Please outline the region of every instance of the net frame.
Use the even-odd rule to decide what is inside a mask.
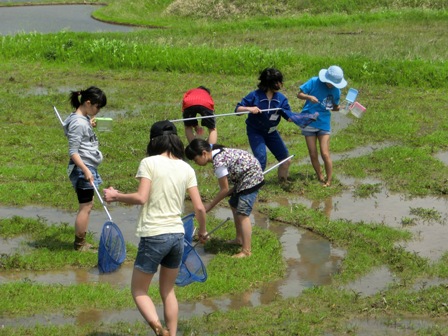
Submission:
[[[125,243],[124,238],[119,227],[115,223],[111,221],[106,221],[103,226],[99,244],[98,255],[98,268],[100,273],[109,273],[113,272],[119,268],[124,261],[126,257],[126,247]]]

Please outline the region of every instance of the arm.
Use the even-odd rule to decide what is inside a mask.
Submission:
[[[207,205],[206,206],[206,211],[208,212],[214,207],[223,199],[230,194],[234,190],[233,187],[230,191],[228,181],[227,175],[222,177],[218,179],[220,190],[218,193],[211,202]]]
[[[236,112],[241,112],[248,111],[253,114],[261,113],[261,110],[256,106],[247,107],[245,106],[238,106],[235,111]]]
[[[257,98],[255,92],[251,92],[243,98],[241,102],[238,103],[236,107],[234,112],[241,112],[248,111],[251,113],[255,114],[260,113],[260,110],[257,105]]]
[[[116,201],[128,204],[141,205],[145,204],[148,201],[151,188],[151,180],[141,177],[139,185],[137,192],[128,194],[124,194],[116,190],[112,187],[103,190],[106,202],[111,202]]]
[[[193,187],[192,187],[187,190],[192,202],[194,209],[196,218],[199,224],[199,230],[198,235],[201,239],[201,237],[206,237],[207,233],[206,228],[206,210],[202,202],[199,191],[197,186]]]
[[[83,172],[86,180],[90,181],[90,182],[93,186],[94,182],[94,178],[93,175],[86,165],[85,165],[80,156],[78,153],[73,153],[70,158],[74,162],[76,166],[80,168]]]
[[[315,96],[309,95],[305,93],[304,93],[301,89],[297,95],[297,98],[303,100],[308,100],[313,103],[319,103],[319,101]]]

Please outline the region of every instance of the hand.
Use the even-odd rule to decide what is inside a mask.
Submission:
[[[92,127],[96,127],[97,125],[96,119],[94,116],[91,120],[90,118],[90,123]]]
[[[256,106],[252,107],[248,108],[248,109],[252,114],[256,114],[261,113],[261,110],[257,107]]]
[[[89,169],[86,169],[85,173],[84,171],[84,178],[85,180],[90,182],[91,185],[94,185],[94,177],[90,170]]]
[[[112,187],[110,187],[106,189],[103,189],[104,198],[107,203],[114,202],[112,201],[117,201],[118,190],[116,190]]]
[[[203,244],[209,239],[207,231],[203,231],[205,232],[199,232],[198,235],[199,242]]]

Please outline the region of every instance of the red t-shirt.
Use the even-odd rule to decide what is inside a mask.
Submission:
[[[192,106],[199,105],[203,106],[210,110],[214,111],[214,102],[211,96],[206,90],[200,88],[196,88],[194,89],[188,90],[184,95],[182,102],[182,111]]]

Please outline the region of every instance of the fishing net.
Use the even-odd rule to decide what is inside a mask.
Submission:
[[[316,113],[293,113],[290,117],[291,121],[293,122],[300,127],[303,128],[307,126],[314,121],[316,121],[318,117],[319,113],[315,112]]]
[[[185,239],[190,243],[192,243],[193,238],[195,230],[194,225],[194,220],[195,214],[193,213],[190,214],[182,218],[183,223],[184,227],[185,234],[184,239]]]
[[[175,282],[178,286],[182,287],[192,283],[193,282],[205,282],[207,279],[207,275],[205,266],[202,261],[200,257],[192,245],[184,238],[184,251],[181,264],[178,275]]]
[[[109,273],[114,271],[124,262],[126,255],[126,248],[124,239],[122,234],[119,228],[114,222],[108,221],[103,226],[101,235],[100,240],[98,254],[98,266],[100,273]]]
[[[182,262],[180,266],[179,273],[176,279],[176,285],[181,286],[185,286],[193,282],[206,282],[207,276],[206,269],[200,257],[194,248],[192,244],[195,229],[194,226],[194,220],[195,214],[193,213],[182,218],[183,223],[185,232],[184,241],[184,252],[182,258]]]

